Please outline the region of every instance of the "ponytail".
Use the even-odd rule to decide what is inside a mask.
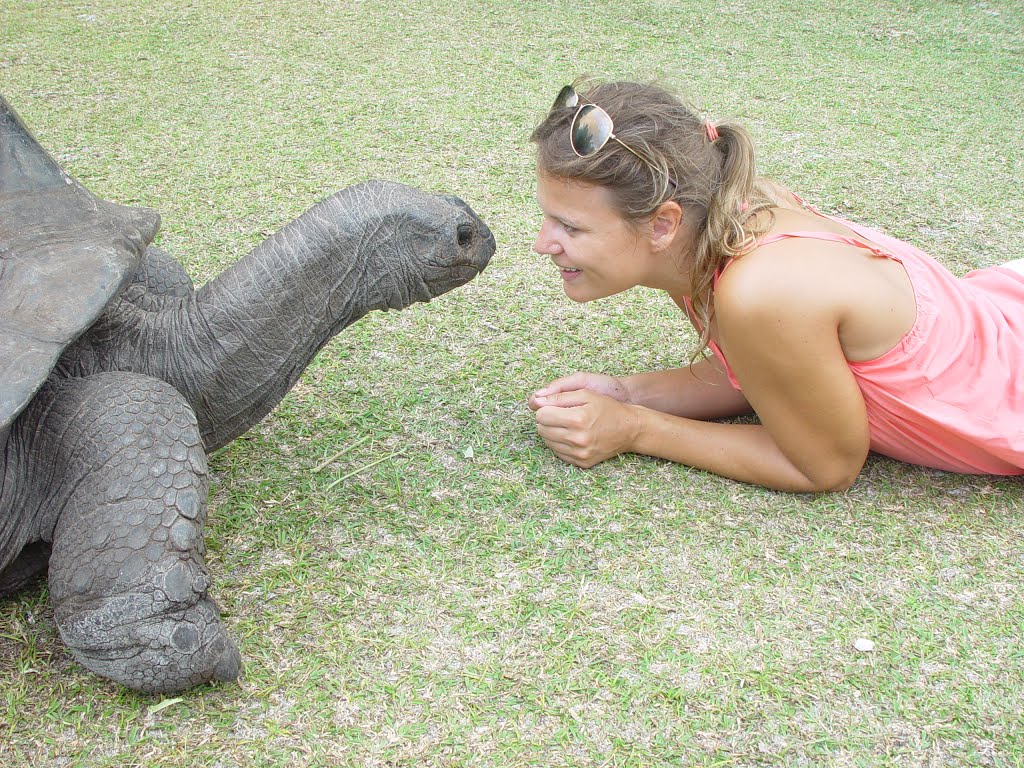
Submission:
[[[723,156],[720,181],[711,192],[704,224],[698,237],[690,268],[690,283],[694,318],[700,336],[693,360],[707,349],[714,312],[712,297],[716,277],[729,261],[749,251],[770,223],[751,230],[750,222],[758,213],[773,208],[774,202],[758,190],[754,146],[746,130],[734,123],[713,125],[714,133],[708,130],[708,138],[715,134],[714,146]]]

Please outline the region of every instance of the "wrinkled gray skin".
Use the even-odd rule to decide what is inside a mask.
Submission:
[[[11,108],[0,98],[0,447],[0,596],[14,592],[48,566],[50,595],[60,636],[83,666],[133,689],[173,693],[209,680],[234,680],[240,672],[240,656],[210,598],[203,539],[208,487],[206,454],[244,433],[276,406],[320,348],[336,333],[372,310],[398,309],[433,298],[470,280],[486,266],[496,246],[489,230],[463,202],[386,182],[370,182],[343,189],[276,233],[212,282],[195,291],[180,264],[150,244],[160,223],[156,213],[96,199],[61,169],[33,139]]]

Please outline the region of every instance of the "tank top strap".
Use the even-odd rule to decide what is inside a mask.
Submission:
[[[708,346],[714,355],[721,363],[727,375],[729,382],[735,390],[741,391],[741,387],[732,370],[724,354],[717,343],[709,339]],[[683,297],[677,298],[673,296],[673,300],[679,307],[685,311],[694,326],[699,333],[703,333],[703,327],[695,317],[692,304],[692,300],[688,297]]]
[[[812,204],[804,200],[801,196],[794,192],[789,192],[800,205],[821,217],[828,218],[826,214],[822,213],[819,209]]]
[[[883,249],[865,237],[868,243],[849,236],[825,231],[795,231],[783,233],[774,233],[767,236],[758,241],[757,246],[770,244],[788,238],[805,238],[846,244],[866,249],[875,255],[893,260],[902,263],[902,259],[893,253]],[[791,193],[798,203],[807,210],[824,219],[835,221],[856,231],[856,227],[850,222],[835,218],[824,213],[795,193]]]
[[[883,249],[876,245],[848,236],[826,231],[802,231],[795,231],[769,234],[757,241],[756,247],[768,245],[787,239],[815,239],[823,241],[841,243],[868,250],[874,255],[902,263],[902,259],[896,255]],[[714,276],[714,285],[716,286],[723,273],[736,259],[732,258],[718,268]]]
[[[757,242],[758,247],[772,244],[787,239],[793,239],[797,238],[818,240],[845,244],[865,249],[878,256],[897,261],[901,261],[897,256],[884,250],[876,245],[861,241],[856,238],[827,231],[792,231],[794,232],[772,233],[762,238]]]

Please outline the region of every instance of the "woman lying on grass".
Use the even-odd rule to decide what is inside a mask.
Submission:
[[[787,189],[755,175],[753,144],[741,126],[706,122],[664,89],[635,83],[608,83],[580,92],[567,85],[531,138],[538,148],[537,193],[544,219],[534,249],[559,267],[566,295],[578,302],[593,301],[641,285],[664,290],[688,314],[700,336],[699,348],[713,352],[683,368],[619,377],[580,372],[551,382],[530,397],[540,435],[560,459],[585,468],[627,451],[656,456],[770,488],[793,491],[841,490],[855,481],[870,449],[904,461],[956,472],[1008,475],[1024,474],[1024,382],[1016,378],[1024,366],[1024,267],[1021,262],[974,271],[960,280],[921,250],[868,228],[817,212]],[[711,421],[753,412],[758,424]]]

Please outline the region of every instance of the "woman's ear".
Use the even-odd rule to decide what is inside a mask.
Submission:
[[[651,227],[650,232],[652,251],[662,251],[670,248],[679,236],[683,221],[683,212],[680,205],[672,199],[661,204],[650,219]]]

